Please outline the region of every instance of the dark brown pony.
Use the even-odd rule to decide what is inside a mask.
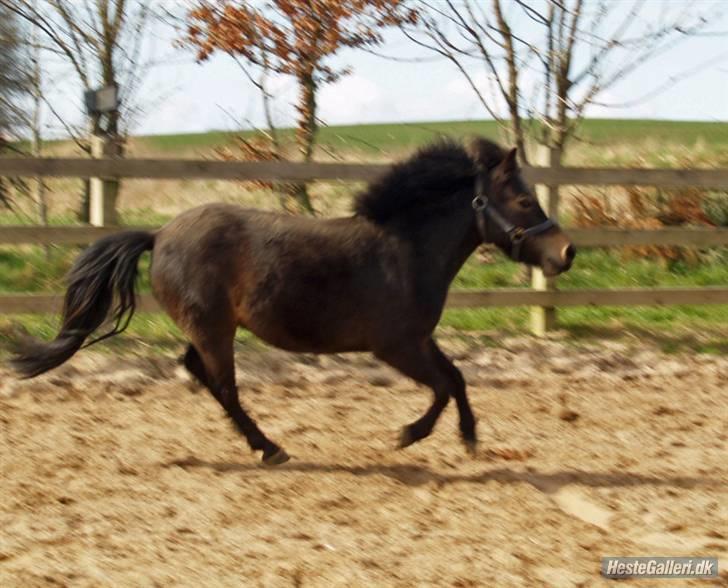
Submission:
[[[261,450],[264,463],[277,464],[289,459],[284,450],[265,436],[240,405],[235,380],[233,342],[237,327],[246,328],[271,345],[292,351],[323,353],[368,351],[400,372],[434,390],[434,401],[423,416],[403,429],[401,448],[428,436],[451,397],[457,404],[461,436],[470,450],[476,443],[475,423],[461,373],[438,347],[432,336],[441,315],[450,283],[479,243],[491,241],[516,260],[540,267],[550,276],[569,269],[575,252],[567,237],[546,216],[518,170],[515,149],[507,153],[495,144],[480,138],[467,148],[445,141],[424,149],[407,161],[394,166],[388,174],[356,198],[354,216],[327,220],[294,217],[222,204],[205,205],[183,213],[156,233],[127,231],[99,240],[81,255],[70,272],[60,332],[54,341],[29,343],[13,360],[14,367],[25,377],[33,377],[66,362],[103,324],[112,323],[111,330],[90,343],[124,331],[135,309],[135,283],[139,256],[152,249],[151,281],[155,298],[191,340],[183,360],[188,371],[210,390],[254,450]]]

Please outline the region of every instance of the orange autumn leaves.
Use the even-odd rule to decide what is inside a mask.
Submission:
[[[403,0],[274,0],[254,6],[249,2],[221,0],[216,2],[204,1],[188,13],[187,41],[196,48],[198,60],[204,60],[217,50],[242,57],[251,63],[268,68],[277,73],[302,77],[313,74],[316,84],[336,81],[346,70],[336,70],[323,61],[345,47],[377,46],[382,40],[382,28],[406,22],[414,23],[417,19],[417,11],[405,7]]]
[[[204,61],[216,52],[227,53],[269,73],[293,76],[298,84],[296,142],[303,161],[310,161],[313,157],[319,123],[317,113],[318,90],[322,85],[334,82],[350,71],[347,67],[335,68],[326,60],[344,48],[372,47],[381,44],[383,28],[418,21],[417,11],[405,6],[405,0],[271,0],[253,3],[245,0],[202,0],[187,15],[186,43],[196,49],[198,61]],[[293,196],[303,211],[314,212],[305,184],[294,185]],[[281,156],[277,144],[266,150],[277,157]],[[260,87],[267,99],[266,90]]]

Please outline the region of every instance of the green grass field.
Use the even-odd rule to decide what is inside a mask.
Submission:
[[[582,165],[631,165],[676,166],[685,161],[693,165],[728,165],[728,123],[676,122],[641,120],[596,120],[585,121],[579,132],[579,140],[573,144],[566,160]],[[595,334],[621,336],[657,336],[668,350],[688,347],[707,352],[728,352],[728,304],[719,306],[566,308],[559,311],[559,322],[575,340]],[[584,288],[728,285],[728,256],[724,249],[704,253],[698,263],[667,263],[653,260],[624,258],[618,250],[581,251],[573,271],[559,280],[559,288]],[[325,148],[352,160],[386,160],[400,156],[440,136],[463,137],[477,133],[498,139],[501,135],[496,123],[488,121],[462,121],[325,127],[319,137]],[[48,254],[40,247],[0,247],[0,293],[62,291],[63,275],[80,249],[67,247],[51,247]],[[236,133],[217,131],[206,133],[133,138],[130,156],[209,156],[215,148],[225,145]],[[441,324],[444,330],[521,333],[526,331],[529,311],[526,307],[447,311]],[[499,256],[490,264],[471,259],[458,276],[453,287],[467,289],[526,286],[519,267]],[[140,314],[133,322],[128,336],[109,341],[107,349],[136,345],[168,348],[177,346],[180,335],[170,320],[161,315]],[[11,338],[17,327],[44,337],[52,336],[58,317],[44,316],[0,317],[0,341]],[[131,207],[121,208],[123,223],[131,225],[160,225],[171,216],[148,205],[149,197],[143,193]],[[31,215],[0,211],[0,224],[33,223]],[[73,215],[65,210],[54,216],[52,224],[74,224]],[[148,289],[146,274],[148,259],[142,260],[142,290]],[[340,200],[350,193],[343,188],[332,197]],[[156,196],[157,185],[149,189]]]
[[[350,126],[331,126],[321,128],[319,138],[321,144],[338,151],[372,156],[378,154],[408,151],[442,136],[461,138],[476,134],[498,140],[503,138],[503,132],[494,121],[454,121],[387,124],[373,124]],[[669,146],[681,146],[688,149],[697,145],[704,145],[712,151],[719,152],[728,149],[728,122],[710,122],[592,119],[583,121],[571,150],[583,149],[589,152],[607,146],[631,144],[637,149],[648,138],[650,145]],[[236,134],[249,134],[249,132],[212,131],[207,133],[137,137],[134,141],[146,151],[168,154],[176,152],[195,150],[203,151],[223,146]],[[291,138],[292,130],[283,130],[284,137]]]

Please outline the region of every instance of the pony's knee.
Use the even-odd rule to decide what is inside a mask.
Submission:
[[[452,396],[450,392],[446,386],[439,386],[434,388],[433,387],[434,397],[434,401],[436,405],[442,408],[446,407],[450,400]]]
[[[455,366],[451,366],[451,369],[448,370],[448,389],[450,396],[456,399],[460,398],[465,395],[466,387],[466,383],[462,374]]]

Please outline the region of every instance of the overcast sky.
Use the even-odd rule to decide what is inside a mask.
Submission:
[[[321,90],[319,102],[321,118],[329,124],[344,124],[477,119],[488,118],[483,108],[454,66],[446,60],[438,59],[412,44],[397,31],[386,34],[386,43],[377,50],[386,55],[429,58],[425,63],[405,63],[387,60],[359,51],[344,51],[336,59],[336,64],[352,66],[353,73]],[[214,129],[234,129],[262,122],[259,96],[230,57],[216,56],[202,64],[196,64],[190,52],[172,50],[173,33],[162,31],[155,50],[163,59],[150,75],[142,96],[146,112],[133,129],[133,134],[153,134],[204,131]],[[667,84],[668,89],[647,100],[622,108],[591,107],[586,116],[598,117],[728,121],[728,36],[705,36],[688,40],[652,61],[601,96],[602,102],[627,103]],[[291,126],[296,114],[291,104],[295,96],[295,83],[290,79],[276,79],[272,88],[276,96],[275,113],[279,126]],[[51,65],[49,74],[58,80],[54,100],[60,102],[58,109],[70,117],[78,117],[79,98],[70,76],[64,76],[58,67]],[[646,22],[686,6],[684,0],[648,0],[644,17]],[[728,31],[728,18],[711,23],[710,31]],[[480,73],[478,64],[474,62],[472,71],[478,80],[485,81],[485,72]],[[714,1],[702,0],[691,5],[714,6]],[[526,77],[523,83],[534,85],[537,80]],[[616,3],[632,6],[625,0],[611,0]]]

